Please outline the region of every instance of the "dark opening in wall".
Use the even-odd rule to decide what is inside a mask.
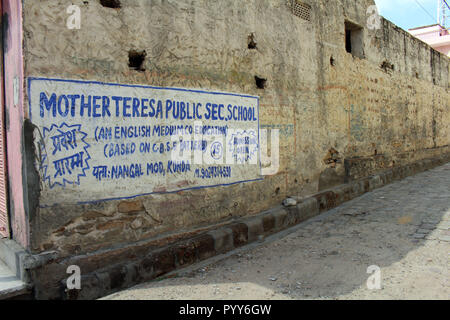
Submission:
[[[257,76],[255,76],[255,80],[257,88],[261,89],[265,89],[266,84],[267,80],[268,79],[260,78]]]
[[[325,158],[324,159],[324,163],[328,165],[331,165],[332,168],[335,168],[337,164],[343,163],[342,162],[342,158],[337,150],[333,148],[330,148]]]
[[[139,71],[145,71],[145,68],[143,67],[146,55],[146,51],[145,50],[140,52],[138,51],[132,50],[130,51],[129,52],[129,67],[132,69]]]
[[[330,64],[331,66],[335,66],[336,64],[336,62],[333,56],[331,56],[330,59]]]
[[[362,27],[348,21],[345,21],[345,45],[346,51],[354,56],[361,58],[365,58],[364,49],[364,30]]]
[[[351,31],[346,29],[345,32],[345,39],[346,43],[345,44],[346,46],[346,50],[348,53],[352,53],[351,38]]]
[[[100,0],[100,4],[105,7],[112,8],[121,8],[121,4],[119,0]]]
[[[254,34],[253,33],[248,36],[248,49],[255,50],[253,49],[257,49],[257,45],[254,38]]]
[[[386,72],[393,71],[395,70],[395,66],[391,63],[387,61],[383,61],[383,62],[380,67]]]

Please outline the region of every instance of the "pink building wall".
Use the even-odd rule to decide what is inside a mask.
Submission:
[[[7,159],[9,190],[9,208],[13,239],[27,249],[29,244],[28,225],[26,214],[24,196],[24,183],[25,179],[23,169],[23,129],[24,111],[23,107],[24,95],[24,81],[23,50],[22,43],[23,39],[22,20],[22,0],[2,0],[4,29],[6,32],[4,36],[5,91],[6,123]]]
[[[421,27],[408,30],[412,35],[426,43],[436,50],[450,57],[450,34],[448,30],[439,25],[433,25],[431,26]]]

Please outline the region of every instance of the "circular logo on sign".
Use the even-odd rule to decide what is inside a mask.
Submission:
[[[216,141],[216,142],[213,143],[211,147],[211,157],[216,160],[220,160],[222,157],[223,151],[223,147],[221,142]]]

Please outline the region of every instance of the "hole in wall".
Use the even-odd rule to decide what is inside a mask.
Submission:
[[[364,28],[358,25],[348,21],[345,21],[345,47],[346,51],[354,56],[362,59],[365,58],[364,49]]]
[[[330,64],[331,66],[335,66],[336,64],[336,62],[333,56],[331,56],[330,59]]]
[[[280,192],[280,188],[278,186],[275,190],[275,194],[277,194],[277,196]]]
[[[139,71],[145,71],[145,68],[143,68],[144,63],[146,55],[146,51],[140,51],[133,50],[129,51],[129,68],[132,69]]]
[[[100,0],[100,4],[104,7],[111,8],[121,8],[121,4],[119,0]]]
[[[255,76],[255,80],[257,88],[260,89],[265,89],[267,80],[268,79],[260,78],[257,76]]]
[[[394,71],[395,70],[395,66],[387,61],[383,61],[383,62],[380,67],[385,71],[386,71],[386,72],[390,70],[390,71]]]
[[[255,41],[255,37],[253,33],[251,33],[248,37],[248,49],[253,50],[257,49],[257,43]]]
[[[332,148],[330,148],[327,154],[324,159],[324,163],[328,165],[331,165],[332,168],[335,168],[337,165],[338,164],[342,163],[342,159],[340,154],[336,149]]]
[[[345,37],[346,41],[345,46],[346,50],[348,53],[352,53],[352,49],[351,36],[351,31],[346,29],[345,32]]]

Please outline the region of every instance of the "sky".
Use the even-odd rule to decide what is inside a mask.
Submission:
[[[437,23],[437,8],[438,0],[375,0],[379,10],[379,13],[387,19],[405,30],[421,26],[429,25]],[[422,5],[423,9],[418,4]]]

